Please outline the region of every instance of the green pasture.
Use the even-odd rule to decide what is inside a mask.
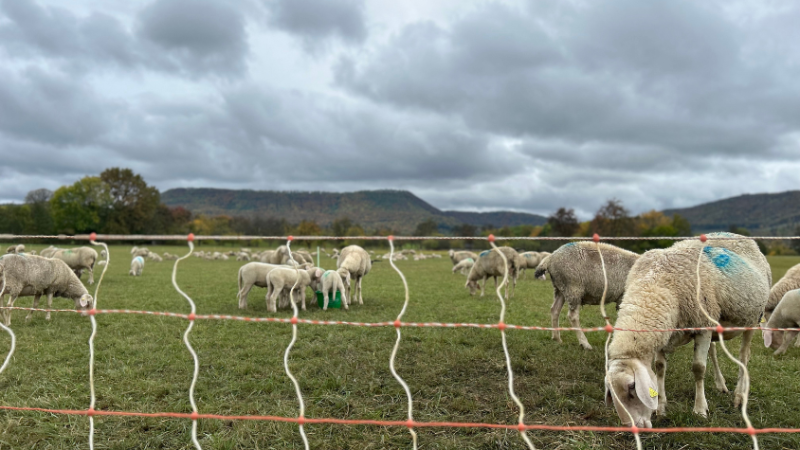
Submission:
[[[502,423],[515,424],[519,412],[508,394],[505,361],[498,329],[404,328],[396,368],[412,389],[415,420]],[[298,340],[290,356],[290,367],[300,383],[306,405],[306,416],[351,419],[406,420],[406,395],[389,371],[389,356],[396,337],[394,328],[299,325]],[[177,318],[118,314],[97,316],[96,361],[97,409],[144,412],[191,412],[188,396],[193,362],[181,339],[188,322]],[[201,359],[196,398],[201,414],[297,416],[299,409],[294,389],[283,368],[283,354],[291,338],[291,325],[198,319],[190,338]],[[604,332],[587,334],[594,351],[581,350],[573,332],[562,333],[563,345],[551,341],[549,332],[509,330],[508,337],[516,391],[525,406],[527,424],[619,426],[614,408],[605,406],[602,381]],[[18,347],[7,370],[0,375],[0,405],[63,409],[87,409],[89,404],[88,363],[89,318],[72,313],[54,313],[50,322],[39,312],[27,323],[24,311],[15,311],[12,324]],[[470,297],[461,274],[453,275],[446,255],[441,259],[396,262],[408,280],[411,300],[404,321],[497,323],[501,305],[491,289],[484,298]],[[800,349],[794,348],[778,359],[763,347],[759,332],[753,345],[750,415],[755,427],[800,427]],[[112,246],[110,262],[98,296],[98,308],[189,312],[189,306],[170,284],[173,262],[146,262],[142,278],[129,277],[130,246]],[[243,262],[189,259],[180,263],[177,280],[182,289],[196,301],[198,314],[223,314],[267,317],[263,288],[252,289],[247,311],[238,310],[236,274]],[[707,374],[708,420],[693,415],[694,384],[691,372],[691,346],[685,346],[669,358],[667,374],[668,415],[653,422],[656,427],[745,427],[739,412],[732,407],[732,395],[715,392],[711,373]],[[88,449],[88,418],[35,412],[0,411],[0,449]],[[95,449],[192,449],[189,419],[96,417]],[[295,424],[269,422],[200,420],[199,433],[203,449],[303,449]],[[321,311],[308,293],[309,310],[300,313],[302,318],[370,322],[395,320],[404,299],[402,283],[387,261],[380,261],[364,281],[364,305],[354,304],[350,310]],[[312,449],[411,449],[411,438],[405,427],[309,425],[306,429]],[[420,449],[524,449],[525,445],[516,431],[478,429],[418,428]],[[518,284],[515,298],[509,300],[506,323],[548,326],[552,291],[551,283],[534,279],[531,271]],[[538,449],[635,449],[630,433],[529,432]],[[645,449],[752,449],[748,435],[692,433],[642,434]],[[800,449],[800,435],[768,434],[760,436],[761,449]],[[777,281],[800,257],[772,257],[773,277]],[[581,315],[583,326],[602,326],[598,307],[585,307]],[[736,366],[723,355],[720,361],[731,392],[736,382]],[[187,247],[149,247],[152,251],[185,254]],[[55,299],[53,308],[73,308],[71,300]],[[0,332],[0,353],[8,352],[9,338]],[[323,268],[334,268],[335,260],[323,257]],[[32,298],[21,298],[15,306],[31,306]],[[291,310],[279,310],[278,317],[291,317]],[[729,343],[738,353],[738,339]],[[569,326],[564,311],[560,324]],[[27,244],[28,251],[45,247]],[[202,246],[202,250],[232,248]]]

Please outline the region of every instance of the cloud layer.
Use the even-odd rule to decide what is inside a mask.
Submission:
[[[53,188],[113,165],[131,167],[161,189],[185,185],[257,189],[343,190],[388,188],[409,189],[440,208],[511,209],[548,214],[560,206],[575,207],[585,218],[609,197],[618,197],[635,212],[689,205],[743,193],[794,189],[800,146],[800,80],[799,7],[791,3],[608,0],[588,3],[550,0],[447,5],[428,10],[422,2],[403,5],[414,14],[399,14],[371,1],[277,0],[159,0],[104,5],[87,0],[71,2],[69,8],[38,0],[0,0],[0,187],[3,201],[21,201],[27,191],[41,187]]]

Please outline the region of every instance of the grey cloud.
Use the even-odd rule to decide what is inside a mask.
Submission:
[[[164,52],[162,63],[189,70],[210,71],[223,73],[228,72],[240,72],[244,70],[247,47],[244,18],[241,10],[233,7],[231,2],[214,0],[155,0],[140,12],[137,32],[139,37],[154,44],[159,50]]]
[[[265,4],[270,13],[270,23],[276,27],[299,37],[307,49],[313,50],[324,41],[335,38],[348,43],[359,43],[366,39],[367,33],[363,0],[266,0]]]

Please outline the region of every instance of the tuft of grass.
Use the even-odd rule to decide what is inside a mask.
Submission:
[[[517,410],[507,391],[507,374],[498,330],[404,328],[396,369],[412,388],[415,420],[516,423]],[[396,336],[393,328],[300,325],[298,341],[290,356],[290,367],[302,386],[308,417],[405,420],[405,393],[389,372],[389,357]],[[181,319],[120,314],[97,316],[96,361],[97,409],[148,412],[191,412],[188,396],[193,362],[181,339],[188,322]],[[201,360],[196,396],[201,414],[297,416],[299,410],[293,387],[283,370],[282,356],[291,336],[290,324],[199,320],[189,337]],[[573,332],[562,332],[562,345],[550,340],[550,332],[507,331],[517,393],[527,409],[526,423],[561,425],[619,425],[614,408],[604,406],[602,349],[606,333],[588,333],[594,351],[581,350]],[[28,323],[18,310],[11,323],[19,342],[14,358],[0,378],[3,405],[85,410],[89,403],[88,374],[89,319],[72,313],[55,313],[49,323],[40,312]],[[395,262],[409,280],[411,300],[404,321],[497,323],[500,305],[491,288],[483,298],[468,296],[463,276],[450,274],[450,261],[445,259]],[[800,407],[796,401],[800,383],[800,349],[775,359],[756,336],[752,349],[750,413],[755,427],[796,427],[800,420]],[[173,262],[146,262],[142,278],[128,276],[130,246],[111,246],[111,262],[98,297],[99,309],[140,309],[189,313],[188,303],[170,285]],[[238,310],[236,275],[241,262],[189,259],[180,263],[177,283],[196,301],[199,314],[228,314],[267,317],[264,289],[252,289],[247,312]],[[710,373],[706,387],[711,416],[706,420],[691,414],[695,386],[690,372],[692,348],[686,345],[668,358],[667,390],[670,401],[666,418],[656,420],[653,426],[744,426],[739,412],[732,407],[732,395],[715,392]],[[87,446],[88,419],[31,412],[0,411],[0,448],[73,449]],[[190,420],[110,417],[97,417],[95,441],[97,449],[190,448]],[[296,425],[266,422],[200,420],[199,438],[206,449],[302,449]],[[301,318],[368,322],[394,320],[403,304],[403,286],[387,262],[379,262],[364,281],[364,304],[341,310],[321,311],[311,299]],[[410,448],[407,429],[360,426],[312,425],[305,428],[314,449],[363,449]],[[424,449],[525,449],[517,432],[503,430],[418,428]],[[535,280],[530,271],[517,287],[516,296],[508,302],[507,324],[550,325],[551,283]],[[532,432],[530,436],[538,448],[575,449],[630,449],[634,443],[628,433]],[[665,433],[643,435],[645,448],[670,449],[750,448],[749,437],[731,434]],[[800,435],[761,435],[762,448],[800,448]],[[769,259],[777,281],[800,257],[774,257]],[[598,307],[584,307],[581,316],[582,326],[602,326]],[[722,368],[732,392],[738,369],[721,355]],[[187,248],[153,246],[150,250],[183,254]],[[54,308],[72,308],[72,301],[56,298]],[[8,338],[0,335],[0,353],[8,351]],[[335,260],[322,258],[323,268],[334,268]],[[21,298],[16,306],[31,306],[32,298]],[[275,316],[291,317],[291,310],[280,310]],[[203,246],[202,250],[226,250],[232,248]],[[738,349],[738,339],[728,344]],[[25,245],[36,250],[45,246]]]

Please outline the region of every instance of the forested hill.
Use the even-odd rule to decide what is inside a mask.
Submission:
[[[765,194],[748,194],[707,203],[688,208],[664,210],[664,214],[670,216],[678,213],[689,221],[694,232],[701,232],[727,230],[732,226],[747,228],[754,234],[775,234],[786,235],[793,234],[795,227],[800,224],[800,191],[789,191],[781,193]]]
[[[347,193],[232,190],[202,188],[179,188],[165,191],[161,195],[162,202],[171,207],[181,206],[195,213],[252,217],[256,216],[282,218],[294,224],[304,220],[313,220],[324,227],[339,218],[346,217],[368,229],[389,228],[405,234],[411,234],[419,223],[431,218],[446,229],[465,223],[478,226],[490,224],[496,227],[511,226],[522,224],[541,225],[547,220],[543,216],[509,212],[475,213],[439,210],[408,191],[388,190],[363,191]]]

